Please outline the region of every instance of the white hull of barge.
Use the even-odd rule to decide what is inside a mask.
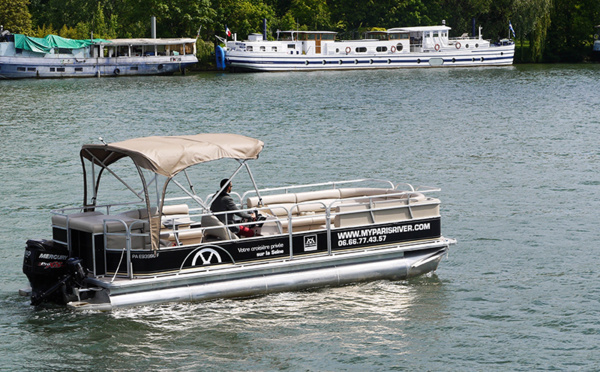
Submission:
[[[426,53],[414,53],[404,56],[397,55],[329,56],[277,56],[269,57],[268,55],[258,56],[239,55],[233,52],[227,54],[227,63],[229,67],[235,70],[262,71],[266,72],[285,71],[347,70],[366,69],[424,68],[431,67],[470,67],[493,66],[509,66],[513,64],[514,52],[514,46],[507,46],[461,54],[450,52]]]
[[[280,292],[302,290],[312,288],[343,285],[358,282],[381,280],[401,280],[435,271],[443,256],[447,254],[449,246],[457,242],[452,239],[442,239],[404,246],[394,246],[334,255],[281,261],[268,264],[262,263],[220,268],[214,268],[168,276],[131,280],[104,278],[87,279],[88,286],[97,292],[92,300],[69,302],[67,307],[77,310],[109,311],[115,308],[171,302],[194,301],[203,301],[221,298],[241,298]],[[406,258],[405,253],[417,250],[427,250]]]

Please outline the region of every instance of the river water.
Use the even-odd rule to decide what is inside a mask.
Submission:
[[[598,370],[600,366],[600,283],[598,250],[600,210],[600,65],[539,65],[481,69],[444,69],[255,74],[212,73],[167,77],[0,81],[0,212],[3,226],[0,230],[0,370],[244,370],[335,371],[446,370]],[[245,299],[135,307],[106,313],[76,313],[61,309],[34,309],[16,292],[27,285],[21,266],[25,239],[50,237],[49,209],[80,204],[81,185],[78,152],[82,143],[98,142],[98,136],[112,142],[138,136],[191,134],[203,132],[233,132],[261,138],[267,144],[259,160],[251,164],[258,183],[263,187],[369,177],[441,187],[443,235],[459,240],[434,274],[408,281],[367,283]],[[205,181],[211,193],[222,174],[210,174]]]

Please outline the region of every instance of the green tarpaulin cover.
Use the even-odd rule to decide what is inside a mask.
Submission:
[[[100,39],[92,39],[78,40],[65,38],[55,35],[49,35],[43,38],[30,37],[20,34],[14,34],[15,48],[42,53],[46,53],[50,52],[52,48],[77,49],[85,47],[93,44],[96,42],[106,42],[106,40]]]

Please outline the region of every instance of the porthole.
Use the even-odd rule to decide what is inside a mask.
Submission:
[[[480,46],[477,44],[475,44],[475,48],[478,48]]]
[[[376,46],[376,51],[379,52],[387,52],[388,48],[385,46],[378,46],[377,48]]]
[[[467,44],[466,43],[465,48],[469,48],[469,44]]]
[[[396,46],[396,50],[399,52],[403,50],[403,44],[399,43]]]
[[[355,52],[360,53],[365,53],[367,52],[367,48],[365,47],[357,47],[355,50]]]

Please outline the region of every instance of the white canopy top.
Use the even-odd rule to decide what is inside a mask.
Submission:
[[[241,135],[231,134],[199,134],[195,135],[169,136],[156,136],[132,139],[108,144],[92,144],[82,145],[81,156],[101,166],[107,166],[124,157],[130,157],[136,165],[161,175],[171,178],[181,171],[193,165],[223,158],[228,158],[244,160],[249,159],[256,159],[265,145],[262,141]]]

